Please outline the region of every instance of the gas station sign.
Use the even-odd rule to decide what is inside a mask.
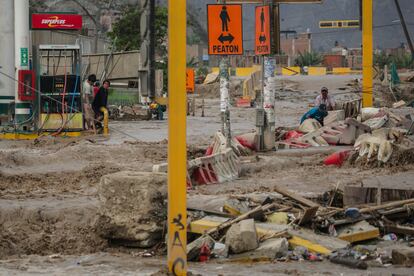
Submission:
[[[32,29],[44,29],[65,30],[78,30],[82,28],[82,16],[75,14],[45,14],[32,14]]]

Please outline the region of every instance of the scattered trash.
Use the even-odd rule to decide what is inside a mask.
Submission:
[[[391,233],[383,236],[383,240],[390,241],[394,241],[398,240],[398,237],[393,233]]]

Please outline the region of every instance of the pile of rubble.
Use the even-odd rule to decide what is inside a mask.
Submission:
[[[329,206],[334,201],[329,199],[327,204],[323,205],[281,188],[277,187],[273,193],[244,196],[231,196],[224,203],[220,211],[204,210],[190,207],[190,222],[188,230],[193,238],[188,245],[187,249],[188,259],[192,261],[206,261],[211,258],[216,258],[233,261],[269,261],[286,262],[302,260],[315,261],[321,261],[325,259],[354,268],[365,269],[369,266],[387,266],[394,264],[414,266],[414,221],[412,216],[414,209],[414,199],[394,201],[374,206],[340,208]],[[378,245],[371,241],[381,241]],[[334,198],[336,193],[331,194]]]
[[[404,117],[396,114],[393,110],[386,108],[362,108],[360,114],[355,118],[349,117],[345,118],[346,110],[339,110],[330,112],[323,126],[314,119],[307,119],[295,130],[278,130],[277,137],[276,148],[281,149],[318,147],[334,145],[337,146],[353,146],[353,148],[337,153],[332,156],[328,157],[327,165],[331,164],[340,165],[349,157],[350,164],[367,165],[379,165],[388,164],[392,165],[404,163],[413,163],[414,159],[411,156],[414,151],[413,124],[413,118],[411,113]]]

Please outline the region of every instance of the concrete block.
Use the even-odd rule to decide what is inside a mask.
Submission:
[[[236,224],[232,225],[226,234],[226,244],[229,248],[231,253],[241,253],[252,250],[256,249],[259,245],[258,240],[255,223],[253,219],[248,219],[240,222]]]
[[[98,187],[98,192],[100,203],[100,207],[98,211],[98,219],[96,225],[96,230],[100,236],[108,239],[124,241],[129,246],[144,247],[142,248],[150,247],[162,240],[163,226],[166,220],[167,174],[161,173],[123,171],[103,176]]]
[[[335,111],[330,111],[328,112],[328,116],[324,118],[324,125],[327,126],[328,126],[334,123],[345,120],[345,110],[333,110]]]
[[[254,251],[255,255],[259,255],[265,257],[271,258],[272,259],[282,257],[286,255],[289,247],[289,244],[286,238],[279,238],[275,239],[271,239],[267,240],[260,244],[260,246]]]
[[[392,261],[394,265],[402,265],[407,266],[409,267],[414,266],[414,248],[406,248],[402,249],[393,249],[392,252]]]

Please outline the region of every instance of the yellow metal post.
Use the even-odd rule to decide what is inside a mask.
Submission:
[[[186,242],[186,230],[187,226],[186,215],[186,184],[187,168],[186,145],[186,0],[168,0],[168,7],[169,16],[168,21],[168,37],[169,41],[168,84],[169,99],[168,114],[168,132],[169,136],[168,141],[168,265],[169,271],[176,275],[186,275],[187,269]]]
[[[100,110],[104,115],[103,122],[104,122],[103,129],[103,134],[104,136],[108,136],[109,134],[109,125],[108,120],[109,122],[109,116],[108,111],[105,107],[101,107]]]
[[[363,0],[362,7],[363,11],[362,16],[363,26],[362,30],[363,34],[362,36],[363,54],[363,74],[362,97],[363,101],[362,102],[363,107],[372,107],[373,103],[373,0]]]

